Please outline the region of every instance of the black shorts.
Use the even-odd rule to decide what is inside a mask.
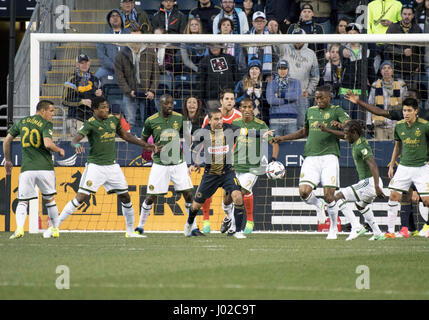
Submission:
[[[241,187],[237,178],[236,179],[235,171],[231,170],[224,174],[220,175],[208,174],[204,173],[199,186],[193,200],[201,204],[205,202],[205,200],[209,198],[216,192],[219,187],[222,187],[226,192],[230,194],[236,190],[241,191]]]

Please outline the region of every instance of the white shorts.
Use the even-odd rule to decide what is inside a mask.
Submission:
[[[43,196],[48,197],[56,194],[56,180],[55,171],[51,170],[31,170],[22,172],[19,176],[18,199],[24,201],[38,198],[38,191],[36,190],[36,186],[39,188]]]
[[[166,194],[168,191],[170,181],[172,181],[176,192],[180,192],[193,189],[193,185],[190,177],[188,173],[188,168],[186,162],[176,165],[169,165],[165,166],[154,163],[152,166],[149,176],[147,186],[147,194],[153,194],[155,195]]]
[[[341,189],[341,192],[344,196],[346,201],[351,202],[356,202],[360,208],[366,207],[366,205],[371,204],[377,196],[375,192],[374,179],[371,177],[359,181],[359,182],[348,187]],[[379,184],[380,188],[383,188],[383,183],[381,178],[379,178]]]
[[[320,182],[323,187],[334,187],[338,189],[340,184],[339,179],[339,164],[338,157],[334,155],[324,155],[322,156],[310,156],[306,157],[302,165],[301,170],[300,176],[299,185],[304,184],[312,185],[316,189]]]
[[[252,193],[252,189],[258,178],[257,176],[251,173],[240,173],[236,172],[236,176],[239,181],[240,185],[241,185],[242,189],[246,190],[248,193]]]
[[[113,193],[122,194],[128,192],[128,185],[126,181],[125,176],[119,165],[120,164],[106,165],[99,165],[92,163],[87,163],[81,179],[78,192],[86,194],[96,193],[100,186],[104,187],[107,193]]]
[[[425,164],[424,166],[418,167],[412,167],[400,165],[398,166],[393,178],[391,180],[389,184],[388,188],[398,192],[408,192],[409,188],[413,182],[419,194],[429,196],[429,165]]]

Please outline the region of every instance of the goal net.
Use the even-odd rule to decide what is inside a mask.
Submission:
[[[393,148],[392,121],[370,115],[361,108],[344,99],[345,91],[350,89],[363,100],[384,109],[400,108],[407,91],[415,91],[420,95],[421,109],[426,110],[427,75],[425,69],[425,41],[429,41],[428,35],[266,35],[262,36],[242,35],[173,35],[143,34],[133,35],[77,34],[31,34],[31,115],[39,99],[53,100],[57,111],[54,121],[54,141],[67,151],[64,159],[54,155],[57,189],[56,202],[61,213],[66,203],[75,197],[88,155],[89,145],[85,141],[86,153],[77,156],[70,144],[79,124],[72,116],[70,109],[87,96],[69,96],[73,94],[89,92],[97,85],[108,101],[113,113],[132,118],[131,132],[141,132],[143,120],[159,111],[159,98],[164,94],[170,94],[174,99],[174,111],[183,113],[188,97],[195,97],[204,110],[209,106],[220,105],[219,96],[222,89],[235,90],[236,102],[247,95],[254,101],[258,111],[257,117],[266,122],[269,127],[284,129],[296,120],[299,127],[303,125],[305,110],[314,105],[315,87],[328,84],[332,89],[332,103],[343,107],[353,118],[362,120],[376,159],[387,195],[387,167]],[[298,186],[306,139],[281,143],[277,159],[286,166],[285,179],[272,180],[261,174],[253,188],[255,231],[283,231],[306,232],[327,230],[327,226],[317,220],[315,208],[304,203],[299,197]],[[124,221],[119,200],[116,195],[109,195],[101,188],[60,226],[64,230],[124,230]],[[116,138],[117,161],[125,174],[137,221],[142,203],[146,196],[148,176],[151,169],[150,155],[142,154],[142,149]],[[145,231],[182,231],[186,220],[185,201],[170,184],[168,194],[158,197],[145,227]],[[346,187],[358,181],[349,143],[341,140],[340,173],[340,187]],[[219,189],[212,198],[209,217],[211,230],[218,231],[225,215],[222,209],[223,190]],[[47,227],[48,216],[40,201],[34,201],[30,209],[30,231],[36,232]],[[111,48],[127,54],[116,60],[115,67],[121,66],[122,70],[109,70],[102,55]],[[375,201],[373,208],[377,220],[384,229],[387,219],[387,199]],[[154,99],[147,99],[147,89],[135,92],[132,97],[123,84],[127,82],[140,82],[139,86],[153,88]],[[146,115],[136,111],[133,115],[125,115],[125,103],[145,101]],[[93,82],[90,74],[79,71],[78,56],[89,58],[90,73],[99,75],[99,82]],[[296,97],[285,92],[291,78],[299,79],[301,90]],[[19,168],[14,168],[12,182],[12,212],[16,203]],[[275,111],[279,104],[289,105],[298,112],[287,111],[289,118],[276,118]],[[386,64],[392,68],[391,82],[384,88],[382,69]],[[55,59],[45,61],[44,48],[56,43]],[[286,78],[279,79],[277,67],[286,60],[289,72]],[[145,55],[139,67],[145,67],[136,77],[136,69],[125,67]],[[191,178],[196,190],[203,174],[194,172]],[[269,163],[272,153],[271,146],[262,160],[262,165]],[[261,75],[252,78],[250,67],[256,65]],[[196,222],[202,228],[204,216],[201,210]],[[341,225],[346,232],[348,221],[340,214]],[[404,54],[404,48],[412,48],[412,58]],[[320,185],[315,191],[318,197],[324,196]],[[383,90],[389,91],[391,97],[388,103]],[[151,66],[152,60],[154,54],[157,66]],[[42,70],[41,65],[49,65],[49,70]],[[19,152],[18,142],[14,152]],[[75,83],[77,75],[81,82]],[[12,231],[15,222],[11,220]],[[396,223],[401,224],[398,216]]]

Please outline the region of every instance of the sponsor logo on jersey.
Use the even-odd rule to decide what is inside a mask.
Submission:
[[[210,147],[208,148],[208,152],[211,154],[224,154],[228,153],[229,149],[229,146],[227,145],[223,146]]]

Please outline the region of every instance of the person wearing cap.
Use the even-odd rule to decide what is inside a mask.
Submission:
[[[97,56],[101,64],[101,66],[94,75],[101,81],[102,85],[109,83],[116,83],[116,79],[114,77],[114,61],[116,56],[122,47],[111,43],[97,43]],[[123,21],[121,17],[121,11],[118,9],[113,9],[107,14],[106,18],[108,27],[105,34],[129,34],[129,29],[126,29]],[[110,99],[106,97],[108,100]]]
[[[123,94],[122,109],[124,115],[131,127],[131,133],[139,137],[141,136],[142,129],[144,122],[154,111],[153,105],[156,91],[158,87],[159,79],[159,69],[157,55],[153,48],[149,48],[141,43],[132,43],[122,49],[115,58],[115,76]],[[130,34],[140,34],[143,32],[138,28],[134,28]],[[137,122],[137,114],[140,113],[141,124]]]
[[[344,98],[344,96],[349,89],[355,94],[362,95],[362,80],[363,56],[365,53],[368,61],[367,78],[368,86],[376,80],[376,75],[377,73],[374,67],[375,51],[376,50],[368,49],[364,54],[362,45],[359,43],[348,43],[341,46],[339,51],[342,67],[342,82],[339,90],[340,102],[341,107],[349,114],[351,118],[355,120],[359,118],[362,118],[357,106]],[[362,32],[363,28],[360,24],[354,23],[350,23],[346,28],[347,34],[358,34]]]
[[[314,15],[313,20],[324,28],[324,33],[328,34],[333,33],[333,28],[336,24],[337,18],[337,3],[344,0],[339,1],[327,0],[300,0],[301,8],[301,14],[302,12],[302,8],[305,7],[310,8]]]
[[[419,46],[413,46],[406,44],[397,44],[387,43],[384,49],[385,59],[388,59],[393,62],[395,74],[406,82],[408,87],[415,86],[417,87],[420,83],[421,72],[424,72],[424,48]],[[414,9],[412,5],[405,5],[402,7],[401,16],[402,20],[392,24],[388,27],[386,34],[417,34],[423,32],[415,20]]]
[[[121,18],[123,22],[124,28],[129,31],[135,27],[141,28],[142,33],[152,33],[152,26],[149,18],[146,12],[142,10],[135,8],[135,0],[120,0],[120,8]]]
[[[265,11],[268,21],[274,19],[278,22],[280,33],[286,34],[288,29],[291,24],[297,22],[298,18],[297,14],[297,10],[298,6],[297,1],[293,0],[285,0],[281,1],[275,0],[267,0],[266,3]]]
[[[190,10],[188,17],[188,19],[195,18],[199,19],[202,25],[204,34],[212,34],[213,30],[213,21],[215,17],[222,9],[213,2],[214,1],[208,0],[199,0],[197,7]]]
[[[306,3],[302,5],[301,9],[299,22],[291,25],[290,26],[287,33],[292,34],[294,30],[298,29],[302,29],[307,34],[325,34],[325,31],[323,27],[315,21],[313,8],[311,4]],[[308,47],[315,52],[318,60],[319,68],[319,72],[321,73],[324,67],[325,61],[325,44],[321,43],[309,43]]]
[[[290,77],[299,80],[301,85],[301,96],[299,99],[298,104],[297,125],[299,129],[303,127],[305,114],[310,106],[310,98],[314,95],[320,79],[320,73],[318,61],[315,52],[309,48],[307,43],[298,43],[280,45],[281,53],[280,59],[284,59],[288,61],[289,65],[289,73]],[[292,34],[305,34],[305,31],[301,29],[295,29]]]
[[[85,121],[92,117],[91,100],[97,96],[101,96],[102,93],[100,80],[90,71],[90,65],[91,65],[89,57],[84,52],[76,58],[76,68],[74,74],[68,78],[64,85],[62,100],[62,104],[67,108],[67,129],[70,135],[74,136],[83,123]]]
[[[246,75],[237,84],[234,90],[236,97],[236,103],[237,105],[246,97],[250,98],[254,105],[253,113],[254,112],[254,117],[261,118],[261,114],[263,106],[262,105],[265,93],[265,83],[261,80],[263,80],[262,73],[262,67],[261,63],[258,59],[254,59],[249,61],[248,66],[248,71]]]
[[[218,29],[218,24],[221,19],[225,17],[231,19],[234,23],[234,29],[233,34],[245,34],[249,31],[249,27],[247,17],[243,10],[235,8],[235,4],[234,0],[221,0],[221,7],[222,9],[220,13],[214,18],[213,23],[213,34],[219,34],[220,32],[219,27]]]
[[[381,64],[380,69],[382,78],[373,82],[370,90],[370,94],[368,99],[368,103],[385,110],[398,109],[402,107],[402,102],[407,93],[407,87],[405,82],[401,79],[394,77],[394,67],[392,62],[386,60]],[[394,136],[394,128],[396,121],[367,113],[367,125],[373,124],[374,126],[375,139],[382,140],[393,140]]]
[[[165,29],[167,34],[183,34],[187,24],[188,20],[187,16],[183,13],[177,8],[175,0],[162,0],[161,2],[162,6],[160,7],[159,11],[155,13],[152,19],[152,25],[154,29],[161,27]]]
[[[401,20],[401,13],[402,3],[397,0],[374,0],[368,4],[367,11],[367,24],[368,28],[367,33],[370,34],[385,34],[390,24],[395,23]]]
[[[273,55],[273,48],[271,45],[261,46],[252,46],[248,48],[248,61],[255,59],[259,59],[262,63],[262,71],[264,78],[271,77],[273,69],[273,63],[275,64],[279,57]],[[269,34],[269,31],[266,27],[267,22],[265,14],[260,11],[258,11],[253,14],[253,27],[248,33],[258,35]]]
[[[266,92],[266,99],[270,106],[269,109],[269,117],[270,129],[275,131],[275,135],[282,136],[297,131],[298,102],[301,96],[301,86],[300,81],[289,76],[289,64],[287,60],[282,59],[278,61],[276,68],[276,72],[273,80],[268,82]]]

